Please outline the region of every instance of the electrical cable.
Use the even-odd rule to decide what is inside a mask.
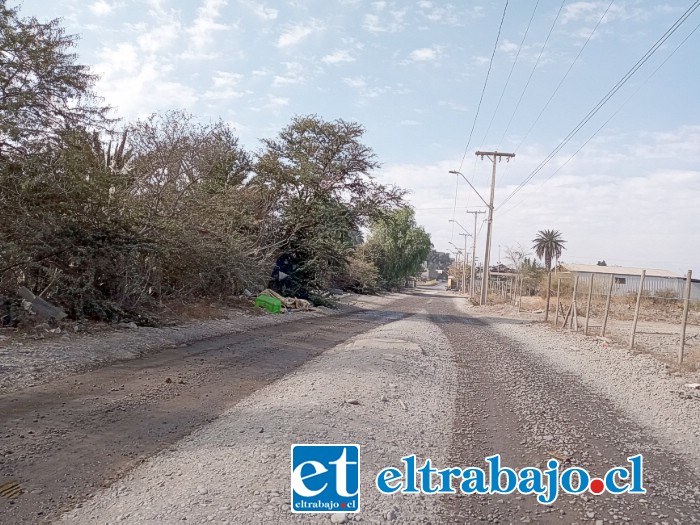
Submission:
[[[485,143],[495,118],[497,114],[514,70],[521,52],[539,4],[539,0],[537,0],[519,46],[514,60],[512,64],[508,75],[495,109],[483,138],[482,145]]]
[[[569,158],[550,175],[539,184],[538,188],[542,186],[552,178],[562,169],[612,120],[641,90],[655,75],[696,32],[700,27],[699,23],[675,48],[622,104]],[[505,215],[519,206],[525,201],[523,199],[500,215]],[[506,203],[505,201],[495,209],[498,209]]]
[[[545,104],[540,111],[537,117],[519,143],[513,151],[517,152],[522,144],[526,139],[539,121],[545,111],[548,107],[566,79],[590,41],[612,6],[615,0],[611,0],[607,7],[585,41],[572,62],[554,90]]]
[[[502,28],[509,2],[509,0],[506,0],[503,11],[490,61],[486,76],[477,107],[477,109],[464,152],[464,153],[457,171],[461,171],[465,159],[469,148],[475,127],[479,114],[493,64],[494,59],[501,33]]]
[[[565,138],[554,149],[516,188],[499,206],[498,209],[504,205],[539,173],[556,155],[598,112],[621,88],[681,26],[693,13],[700,5],[700,0],[696,0],[657,41],[608,92]]]
[[[565,4],[566,0],[563,0],[561,4],[543,45],[532,69],[514,110],[510,118],[502,137],[499,142],[499,146],[495,149],[498,150],[506,135],[518,110],[531,81],[537,67],[559,17]]]

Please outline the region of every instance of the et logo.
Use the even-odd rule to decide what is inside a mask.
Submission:
[[[360,511],[360,446],[352,444],[296,444],[291,446],[291,512],[296,513],[321,513],[344,512],[354,513]]]

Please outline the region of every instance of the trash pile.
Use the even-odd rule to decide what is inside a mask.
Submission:
[[[263,308],[272,313],[276,313],[285,312],[290,310],[307,311],[314,311],[318,310],[309,301],[302,299],[284,297],[270,289],[266,289],[257,296],[255,302],[255,306]]]

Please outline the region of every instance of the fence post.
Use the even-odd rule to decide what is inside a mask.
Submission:
[[[558,321],[560,306],[560,292],[561,278],[559,277],[557,281],[557,295],[556,308],[555,323],[555,327],[559,326],[558,325]]]
[[[584,331],[584,335],[588,335],[589,324],[592,295],[593,289],[594,273],[591,273],[591,278],[589,286],[587,303],[586,318],[585,326]]]
[[[646,270],[642,270],[636,304],[634,318],[631,332],[630,336],[630,340],[628,348],[633,349],[634,345],[635,335],[638,319],[639,314],[644,283],[646,272]]]
[[[522,275],[520,278],[518,296],[518,313],[520,313],[522,304],[522,296],[523,280]]]
[[[576,303],[576,297],[579,278],[578,273],[575,277],[573,290],[572,297],[571,316],[572,314],[571,323],[571,328],[577,332],[578,330],[577,310]]]
[[[680,344],[678,356],[678,363],[680,366],[683,362],[686,333],[686,329],[689,307],[692,285],[692,270],[688,270],[686,281],[684,303],[681,331]]]
[[[615,277],[613,273],[610,277],[609,289],[606,301],[606,304],[604,318],[601,330],[601,337],[604,337],[607,325],[608,318],[611,301],[611,297],[613,289]]]

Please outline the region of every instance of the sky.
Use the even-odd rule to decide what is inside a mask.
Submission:
[[[642,1],[523,0],[480,2],[329,0],[254,1],[245,0],[23,0],[20,13],[41,19],[60,18],[68,33],[80,35],[77,58],[101,76],[95,89],[125,122],[170,109],[185,109],[207,122],[221,118],[232,125],[247,149],[257,152],[262,138],[272,138],[297,115],[316,114],[328,120],[343,119],[360,123],[367,129],[363,141],[374,150],[381,167],[374,174],[377,180],[407,188],[418,221],[430,233],[436,250],[446,251],[464,243],[461,226],[473,235],[474,223],[467,210],[485,210],[485,205],[461,177],[448,171],[459,170],[488,201],[492,164],[475,151],[515,152],[514,159],[497,164],[491,262],[506,261],[506,249],[521,246],[529,251],[538,229],[556,229],[567,242],[562,261],[668,269],[683,274],[690,268],[700,277],[700,66],[700,8],[678,24],[694,0]],[[483,213],[477,221],[477,260],[483,260],[486,228]]]

